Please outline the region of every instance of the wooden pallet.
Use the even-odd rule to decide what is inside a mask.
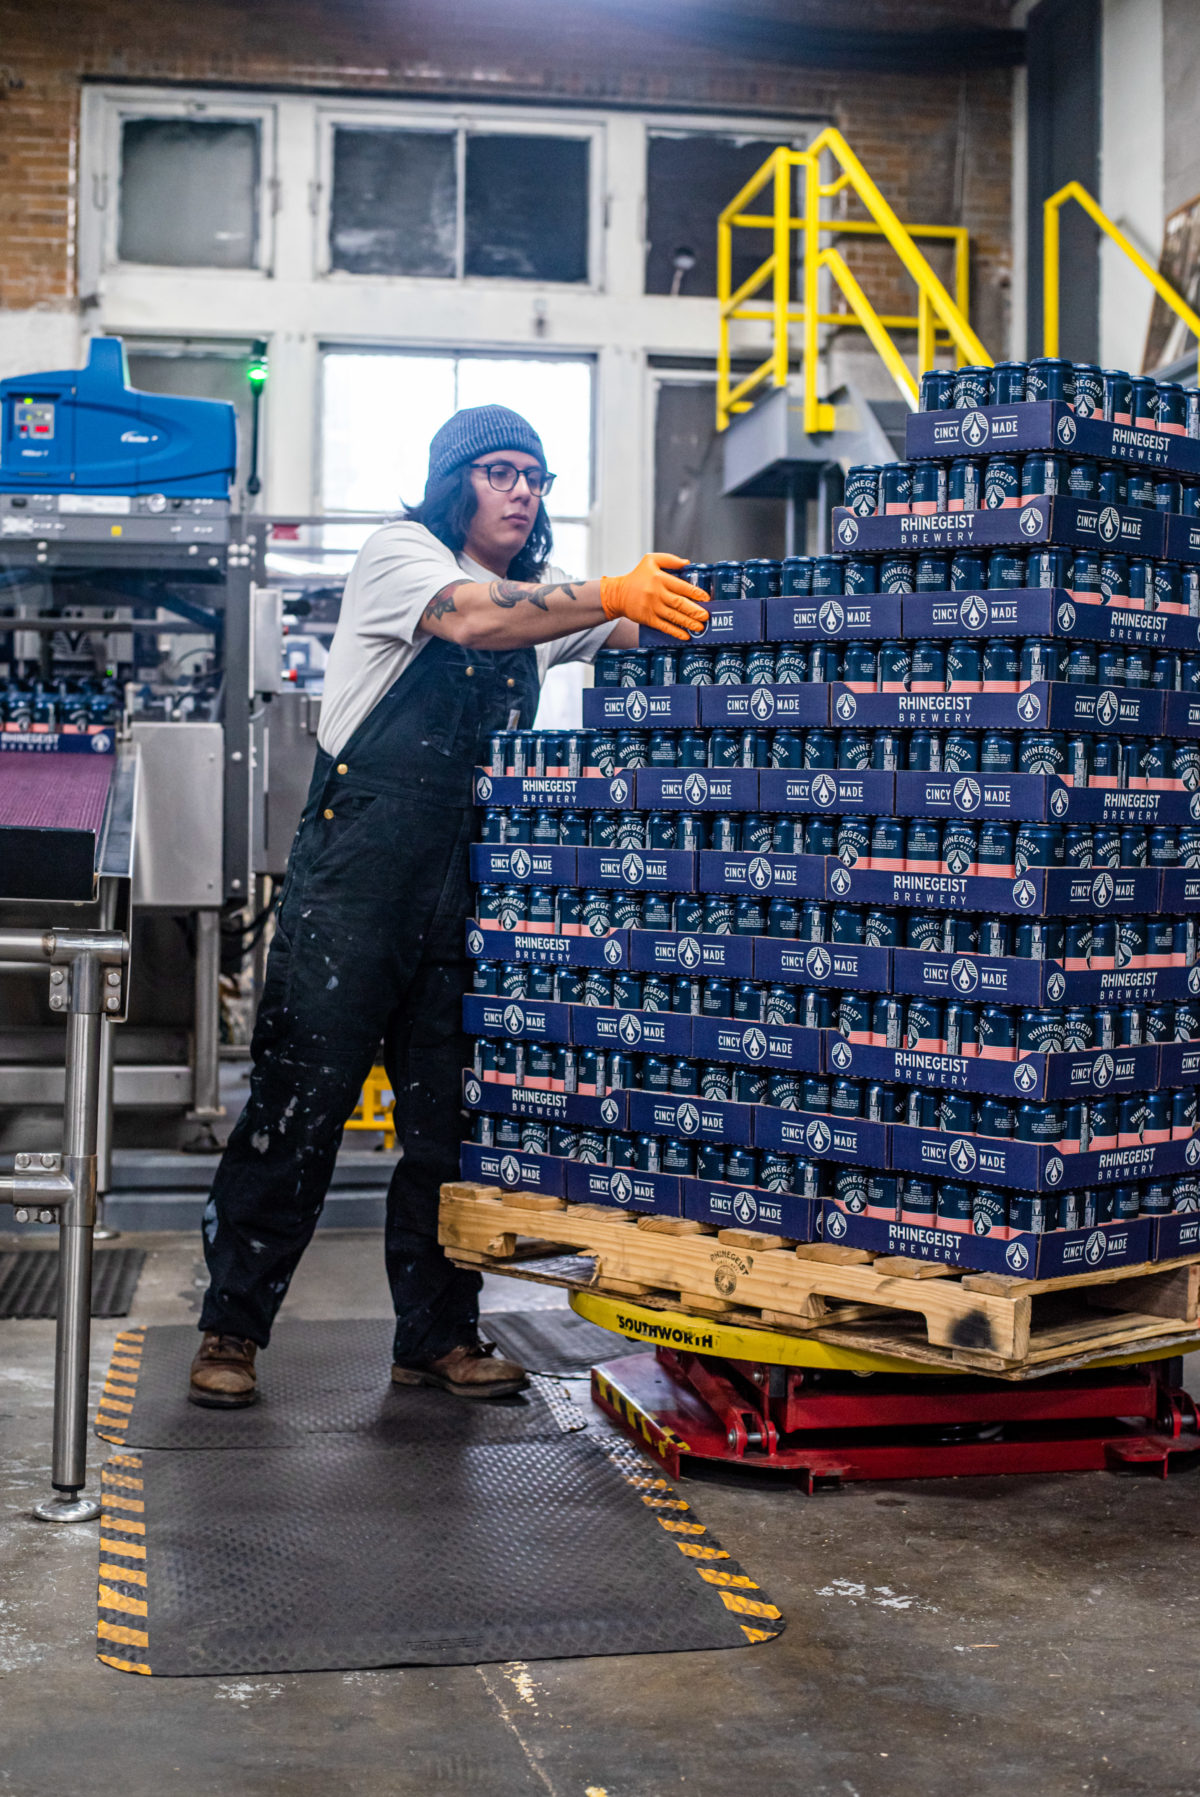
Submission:
[[[878,1256],[833,1244],[795,1244],[752,1231],[717,1229],[680,1219],[642,1217],[538,1195],[456,1182],[442,1186],[439,1236],[454,1262],[577,1288],[599,1290],[747,1326],[811,1335],[823,1341],[951,1368],[1021,1378],[1072,1369],[1103,1357],[1200,1344],[1200,1256],[1142,1267],[1096,1271],[1034,1281],[957,1270],[937,1263]]]

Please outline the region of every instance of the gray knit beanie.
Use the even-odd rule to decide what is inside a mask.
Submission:
[[[546,459],[541,439],[529,422],[517,412],[500,405],[486,405],[459,410],[437,431],[431,441],[426,489],[427,500],[435,485],[451,472],[484,454],[505,449],[521,451],[537,457],[545,471]]]

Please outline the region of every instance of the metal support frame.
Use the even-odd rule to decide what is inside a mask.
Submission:
[[[184,1146],[191,1153],[218,1152],[220,1147],[211,1125],[224,1115],[219,1088],[219,1042],[220,910],[205,908],[195,912],[194,1024],[192,1057],[193,1063],[193,1103],[187,1117],[202,1126],[196,1138]]]
[[[50,966],[50,1008],[66,1012],[66,1078],[62,1154],[16,1154],[12,1174],[0,1174],[0,1202],[14,1205],[16,1221],[59,1221],[59,1253],[51,1484],[56,1495],[34,1505],[34,1516],[49,1522],[87,1522],[99,1515],[99,1503],[81,1494],[85,1485],[93,1232],[96,1218],[103,1037],[109,1014],[121,1014],[128,937],[117,931],[0,929],[0,963]]]
[[[991,364],[992,358],[969,325],[969,238],[965,226],[902,224],[840,132],[828,127],[802,151],[779,145],[719,215],[717,227],[717,279],[720,327],[717,363],[717,429],[726,430],[733,415],[751,409],[753,392],[767,382],[775,388],[788,386],[790,324],[803,325],[802,371],[805,432],[811,435],[834,430],[834,408],[819,399],[817,384],[821,326],[862,328],[907,402],[915,407],[918,388],[890,333],[897,329],[916,332],[918,371],[931,367],[938,343],[949,342],[959,363]],[[882,236],[916,284],[919,307],[915,314],[881,314],[873,307],[838,249],[821,247],[822,236]],[[733,321],[768,321],[772,328],[771,353],[736,384],[732,382],[730,328]],[[771,231],[772,251],[735,291],[732,286],[733,228]],[[949,241],[954,249],[953,299],[918,247],[916,238]],[[852,190],[869,214],[867,218],[820,217],[821,200]],[[847,301],[848,312],[825,312],[820,308],[820,273],[826,269]],[[802,304],[791,305],[792,233],[803,237]],[[773,212],[753,213],[746,209],[771,184]],[[793,217],[793,170],[802,170],[802,212]],[[827,152],[841,168],[830,181],[821,181],[821,155]],[[750,302],[770,283],[770,304]]]

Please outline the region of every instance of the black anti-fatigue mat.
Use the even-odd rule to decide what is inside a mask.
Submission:
[[[423,1664],[437,1665],[734,1647],[769,1639],[783,1627],[777,1610],[698,1523],[689,1507],[633,1450],[606,1452],[587,1434],[482,1444],[471,1434],[469,1405],[441,1397],[461,1434],[412,1443],[400,1453],[344,1436],[310,1437],[302,1448],[115,1456],[103,1470],[98,1652],[120,1670],[171,1676],[234,1675]]]
[[[541,1400],[532,1392],[501,1401],[469,1402],[432,1390],[392,1386],[390,1376],[393,1324],[390,1320],[286,1321],[275,1328],[269,1349],[259,1356],[259,1402],[244,1410],[212,1410],[193,1405],[186,1398],[189,1368],[201,1336],[194,1327],[184,1325],[125,1330],[118,1336],[97,1413],[96,1433],[116,1446],[160,1450],[261,1449],[309,1443],[314,1436],[351,1433],[361,1441],[402,1449],[442,1438],[492,1444],[529,1440],[531,1432],[549,1438],[559,1432]],[[449,1420],[457,1411],[469,1412],[468,1419]]]
[[[57,1314],[58,1248],[29,1248],[0,1254],[0,1320],[54,1318]],[[128,1315],[146,1256],[142,1249],[97,1249],[93,1258],[91,1316],[98,1318],[110,1318]]]
[[[645,1346],[598,1326],[568,1309],[484,1313],[480,1320],[481,1335],[496,1342],[500,1353],[519,1362],[532,1372],[554,1374],[586,1371],[598,1362],[645,1352]]]

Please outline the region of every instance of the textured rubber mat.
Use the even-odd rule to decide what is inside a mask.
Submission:
[[[274,1331],[270,1348],[259,1357],[260,1401],[246,1410],[216,1410],[197,1407],[187,1400],[188,1371],[200,1338],[196,1328],[184,1325],[125,1330],[117,1339],[97,1413],[96,1432],[113,1445],[160,1450],[255,1449],[307,1443],[315,1434],[352,1434],[363,1441],[399,1448],[442,1438],[495,1444],[559,1432],[536,1393],[485,1403],[467,1403],[432,1390],[394,1387],[390,1381],[392,1321],[384,1319],[280,1323]],[[451,1420],[459,1410],[469,1413],[465,1419]]]
[[[769,1639],[783,1627],[777,1609],[710,1537],[685,1502],[637,1455],[608,1454],[586,1433],[485,1445],[472,1438],[468,1405],[441,1398],[460,1433],[390,1452],[349,1437],[313,1437],[301,1448],[116,1456],[103,1470],[98,1652],[120,1670],[171,1676],[237,1675],[419,1664],[437,1665],[723,1648]]]
[[[495,1340],[501,1353],[523,1364],[529,1371],[552,1374],[586,1371],[597,1362],[645,1352],[645,1346],[596,1325],[567,1309],[484,1313],[479,1324],[484,1337]]]
[[[0,1320],[54,1318],[57,1314],[58,1247],[30,1249],[0,1253]],[[91,1315],[98,1318],[127,1316],[146,1257],[142,1249],[97,1249],[93,1259]]]

